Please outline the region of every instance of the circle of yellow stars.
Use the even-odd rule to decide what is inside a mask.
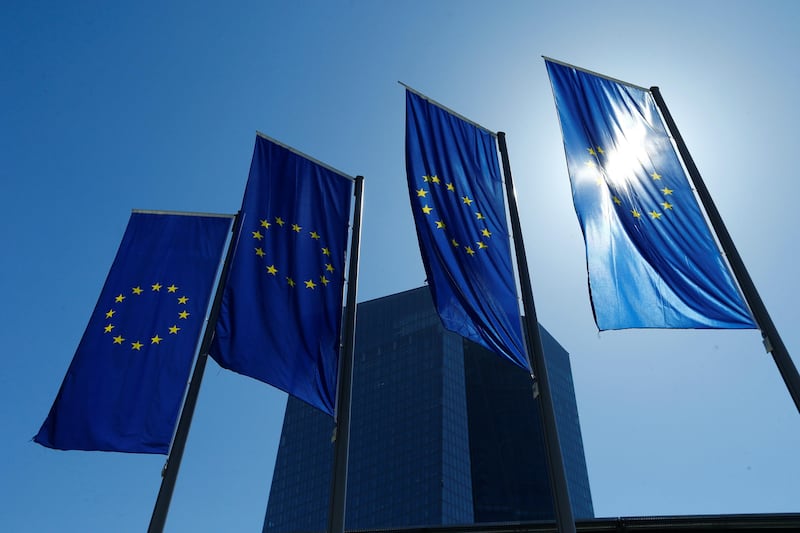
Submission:
[[[139,298],[148,290],[139,285],[130,288],[127,292],[120,292],[114,299],[114,303],[105,313],[104,334],[110,334],[113,345],[128,346],[134,351],[142,351],[142,348],[148,345],[159,345],[173,335],[178,335],[182,328],[182,321],[187,320],[191,314],[182,306],[176,314],[174,323],[167,328],[167,332],[154,332],[148,341],[147,337],[132,339],[127,339],[115,324],[118,313],[123,309],[128,298]],[[179,292],[179,287],[173,283],[164,287],[159,281],[150,285],[149,292],[154,293],[165,293],[173,296],[178,305],[186,305],[190,298]],[[160,333],[167,335],[163,338]]]
[[[655,170],[648,175],[652,181],[665,186],[658,188],[664,199],[660,204],[661,210],[653,209],[640,211],[637,207],[633,206],[629,211],[630,215],[638,221],[644,219],[646,214],[652,220],[657,221],[662,219],[665,214],[671,212],[675,206],[670,202],[675,189],[671,189],[663,183],[663,176]],[[606,152],[599,146],[587,148],[588,154],[594,158],[586,162],[587,166],[596,169],[600,172],[604,172],[600,159]],[[616,206],[621,206],[623,202],[617,195],[613,194],[611,199]],[[605,182],[600,175],[597,179],[598,185],[604,186]]]
[[[314,290],[318,287],[325,287],[334,280],[333,275],[336,270],[332,261],[330,248],[321,244],[322,238],[317,231],[308,231],[296,223],[288,224],[280,215],[271,219],[268,217],[260,219],[258,228],[250,233],[257,245],[254,249],[256,255],[265,261],[266,274],[280,280],[287,286],[291,288],[298,286],[298,282],[290,275],[284,275],[273,261],[267,258],[267,253],[263,244],[270,231],[274,231],[275,228],[288,230],[298,235],[304,235],[316,242],[323,257],[325,265],[323,273],[317,278],[311,278],[300,281],[305,289]]]
[[[459,202],[464,206],[472,211],[477,221],[486,221],[485,217],[477,208],[477,206],[473,207],[474,200],[467,195],[461,196],[456,190],[455,185],[451,182],[442,181],[442,179],[436,175],[423,175],[422,181],[429,184],[429,188],[435,186],[444,187],[447,194],[452,194],[459,197]],[[492,235],[491,231],[485,226],[485,222],[480,222],[484,225],[480,232],[480,238],[474,242],[466,243],[461,243],[453,237],[449,237],[449,241],[452,247],[461,251],[472,257],[476,255],[477,251],[489,248],[488,241]],[[416,190],[416,194],[422,204],[421,210],[425,215],[429,216],[434,212],[434,208],[428,202],[428,195],[430,191],[423,186]],[[446,223],[440,219],[432,221],[435,229],[447,231]]]

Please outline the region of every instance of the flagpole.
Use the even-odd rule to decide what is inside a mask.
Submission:
[[[762,338],[767,352],[771,353],[775,362],[799,413],[800,411],[800,376],[746,268],[698,170],[687,148],[667,107],[658,87],[651,87],[650,90],[662,114],[673,137],[706,212],[747,302],[762,333]]]
[[[556,523],[560,533],[574,533],[576,529],[572,511],[564,464],[562,455],[548,375],[534,302],[531,281],[525,252],[519,215],[504,132],[497,132],[497,138],[501,155],[515,248],[517,266],[520,278],[524,313],[524,325],[528,359],[535,381],[538,386],[538,404],[543,426],[546,455],[548,463]]]
[[[355,198],[354,217],[349,262],[348,283],[337,395],[337,416],[334,432],[334,459],[328,517],[328,533],[344,533],[350,426],[350,422],[356,313],[357,279],[359,264],[363,186],[363,176],[357,176],[355,180]]]
[[[215,326],[221,306],[225,283],[235,247],[232,241],[228,248],[209,317],[181,412],[172,446],[169,455],[162,471],[162,481],[147,533],[161,533],[164,529],[170,504],[193,416],[208,357],[208,353],[214,334]],[[233,231],[238,232],[239,213],[234,216]]]

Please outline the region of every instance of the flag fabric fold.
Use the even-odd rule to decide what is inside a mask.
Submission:
[[[223,367],[270,384],[332,415],[335,407],[345,275],[345,266],[354,180],[258,134],[240,214],[238,235],[210,354]]]
[[[57,449],[93,450],[167,454],[207,310],[208,304],[232,217],[133,212],[96,306],[52,407],[34,441],[44,446]]]
[[[511,258],[511,248],[496,141],[491,133],[445,110],[413,92],[406,90],[406,165],[409,195],[422,258],[435,305],[445,328],[482,345],[522,367],[530,370],[525,352],[515,278]]]
[[[546,60],[562,132],[575,209],[584,235],[591,300],[597,326],[601,330],[633,328],[755,328],[755,324],[701,211],[650,91],[555,62]]]

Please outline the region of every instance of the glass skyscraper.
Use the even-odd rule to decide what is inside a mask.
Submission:
[[[442,328],[427,286],[358,304],[346,515],[346,529],[361,529],[553,519],[554,514],[538,408],[533,398],[528,373],[480,346]],[[287,405],[264,524],[264,532],[322,532],[326,528],[333,453],[333,419],[291,396]],[[543,328],[542,334],[574,517],[589,518],[594,516],[568,354]]]

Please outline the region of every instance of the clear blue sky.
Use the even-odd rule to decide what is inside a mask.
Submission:
[[[146,529],[158,489],[164,456],[52,451],[30,442],[46,415],[92,311],[132,208],[234,213],[240,205],[257,129],[351,175],[365,175],[365,203],[359,300],[371,299],[422,285],[424,277],[405,186],[403,81],[491,130],[506,131],[540,322],[570,351],[592,490],[597,516],[778,512],[800,512],[800,418],[757,331],[628,331],[597,334],[588,300],[583,243],[572,205],[560,132],[542,54],[642,86],[659,86],[752,276],[795,361],[800,361],[798,317],[796,147],[800,5],[793,2],[530,2],[380,1],[106,2],[9,1],[0,20],[0,179],[6,214],[0,223],[1,342],[5,363],[0,374],[0,531],[137,532]],[[209,363],[168,522],[168,531],[259,531],[264,516],[286,395]]]

